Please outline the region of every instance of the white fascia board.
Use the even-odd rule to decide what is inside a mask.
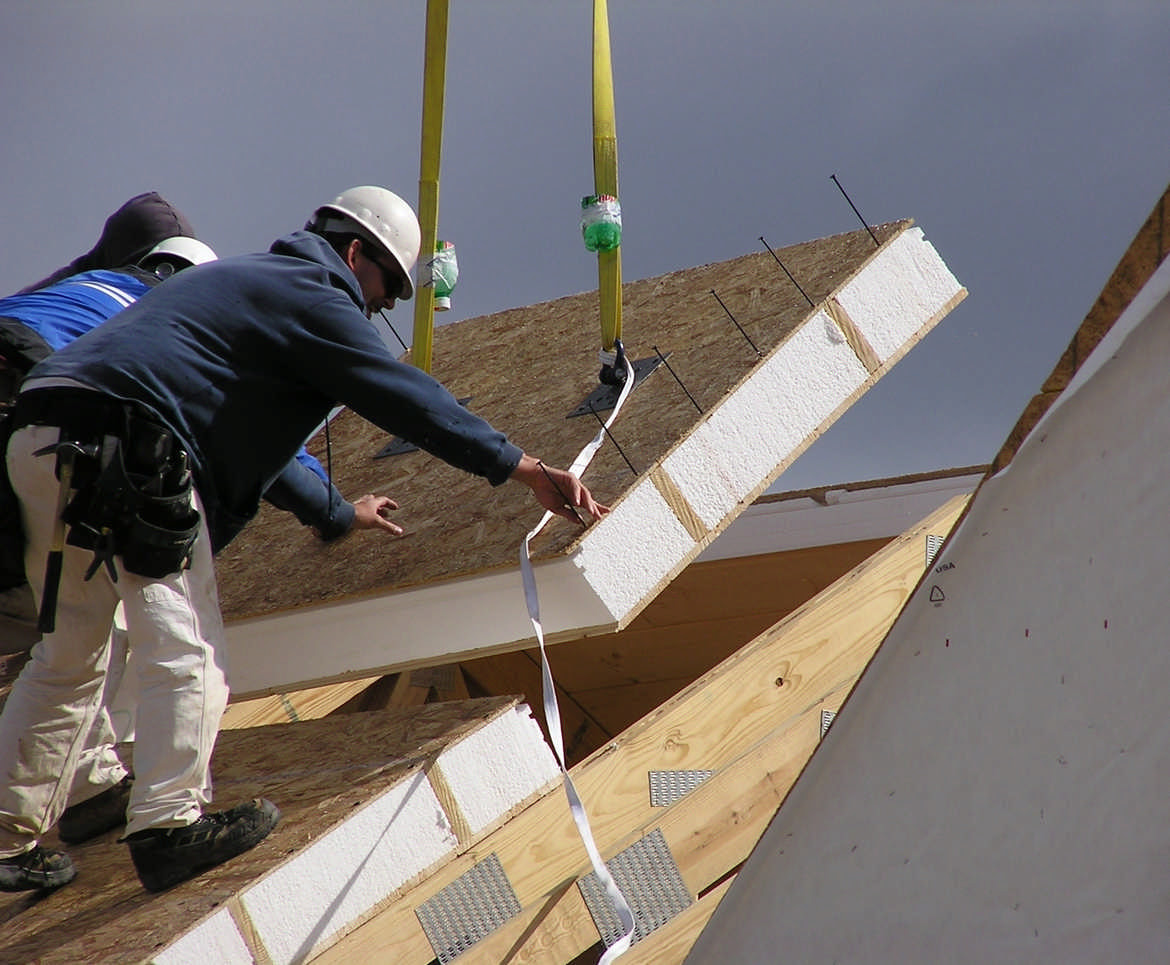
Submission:
[[[527,613],[519,569],[441,583],[425,585],[398,592],[282,612],[231,623],[226,628],[229,656],[229,680],[234,700],[303,687],[307,682],[351,679],[384,671],[465,659],[517,641],[529,641],[534,633]],[[616,620],[587,581],[581,579],[576,557],[568,556],[534,565],[546,635],[594,627],[613,628]]]
[[[804,497],[756,503],[735,520],[727,530],[696,558],[697,562],[725,559],[882,538],[893,538],[955,496],[972,493],[984,476],[981,472],[856,490],[828,488],[824,492],[824,502]]]

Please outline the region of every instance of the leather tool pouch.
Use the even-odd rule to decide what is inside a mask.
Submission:
[[[68,544],[94,550],[95,556],[87,577],[104,563],[116,581],[112,559],[117,554],[128,572],[151,578],[160,578],[189,566],[191,550],[199,532],[200,516],[192,505],[192,480],[186,456],[168,429],[127,410],[122,432],[105,436],[93,475],[79,480],[78,491],[65,510],[64,519],[70,526]]]

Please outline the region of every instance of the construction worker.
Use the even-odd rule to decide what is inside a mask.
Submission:
[[[69,276],[39,288],[29,289],[0,300],[0,372],[8,375],[0,384],[0,403],[11,401],[18,383],[35,363],[114,316],[164,279],[187,267],[215,260],[216,256],[211,248],[194,237],[175,236],[155,244],[138,263],[111,269],[92,269]]]
[[[510,479],[529,487],[540,505],[569,519],[608,513],[572,473],[545,465],[464,407],[428,374],[395,360],[368,319],[371,314],[410,296],[421,231],[411,206],[383,187],[363,186],[346,191],[316,210],[305,229],[277,240],[268,252],[219,260],[154,289],[112,321],[47,358],[32,370],[17,400],[6,464],[28,528],[27,570],[40,598],[54,589],[40,577],[53,553],[60,561],[56,630],[46,635],[13,688],[0,720],[0,889],[17,890],[60,886],[76,873],[67,854],[41,846],[40,837],[59,815],[76,763],[78,739],[90,726],[100,698],[111,614],[120,599],[140,665],[135,777],[124,840],[144,888],[161,891],[262,842],[280,818],[275,804],[260,798],[211,815],[202,810],[211,798],[209,760],[227,696],[225,643],[211,560],[256,511],[260,494],[337,402],[449,463],[498,485]],[[383,506],[355,504],[354,528],[389,528]],[[121,466],[147,482],[132,499],[122,481]],[[68,538],[62,547],[59,504],[68,499]],[[102,463],[95,450],[121,456]]]
[[[35,363],[112,318],[160,282],[189,267],[217,259],[214,250],[199,240],[185,236],[172,236],[156,244],[137,264],[115,270],[97,269],[73,275],[42,288],[0,299],[0,373],[12,376],[0,391],[0,403],[11,401],[17,385]],[[127,654],[125,627],[116,624],[111,639],[112,655],[102,704],[78,765],[57,832],[63,841],[79,843],[123,824],[132,779],[115,750],[117,737],[107,709],[116,692]],[[354,514],[353,506],[342,498],[317,461],[302,447],[265,498],[295,515],[325,540],[334,539],[348,531]],[[37,611],[29,585],[24,581],[23,545],[17,525],[7,525],[0,515],[0,654],[27,651],[40,637],[36,631]]]

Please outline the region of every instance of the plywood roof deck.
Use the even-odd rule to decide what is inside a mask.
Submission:
[[[224,613],[229,619],[514,566],[517,546],[541,513],[524,488],[507,485],[496,490],[422,452],[374,460],[388,436],[349,411],[335,420],[331,431],[334,479],[346,496],[385,491],[403,505],[397,516],[408,532],[402,539],[377,541],[366,534],[325,546],[270,507],[217,559]],[[552,464],[567,465],[599,429],[593,417],[565,418],[598,384],[596,293],[585,293],[437,328],[432,373],[472,410],[509,434],[513,441]],[[759,363],[759,358],[710,293],[716,291],[762,353],[770,351],[812,313],[812,309],[766,252],[624,285],[624,341],[632,359],[652,356],[657,345],[703,409],[710,409]],[[658,462],[701,418],[671,374],[661,368],[633,393],[614,434],[640,474]],[[876,250],[867,232],[859,231],[781,249],[777,254],[817,304],[855,273]],[[613,504],[629,489],[636,478],[612,445],[601,450],[585,477],[598,499]],[[536,550],[544,556],[565,552],[580,535],[570,524],[556,520]],[[874,229],[884,242],[904,230],[911,222],[899,222]],[[324,457],[319,438],[313,446]]]
[[[585,477],[595,494],[615,511],[586,531],[556,518],[534,544],[546,637],[553,642],[585,633],[613,631],[627,624],[794,459],[966,295],[918,229],[904,220],[875,229],[880,245],[864,230],[784,248],[776,254],[815,305],[811,306],[769,253],[628,283],[624,288],[624,341],[633,360],[664,353],[680,383],[661,365],[637,388]],[[331,428],[335,480],[346,495],[383,491],[401,502],[402,539],[360,532],[327,546],[280,514],[266,510],[218,559],[221,593],[233,646],[233,691],[250,696],[517,649],[533,640],[519,589],[517,549],[541,512],[525,489],[510,484],[495,490],[421,452],[375,460],[388,441],[384,433],[347,412]],[[597,385],[595,295],[584,294],[440,328],[437,332],[435,374],[459,397],[535,455],[566,466],[599,429],[593,417],[565,418]],[[711,292],[715,291],[747,335],[742,335]]]

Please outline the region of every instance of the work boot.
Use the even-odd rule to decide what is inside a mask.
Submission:
[[[80,803],[69,807],[64,811],[58,823],[58,836],[64,843],[79,844],[126,824],[126,813],[133,781],[131,776],[127,775],[119,783]]]
[[[0,891],[13,892],[60,887],[74,879],[76,870],[69,856],[64,852],[47,849],[38,845],[22,854],[0,860]]]
[[[280,820],[280,812],[275,805],[264,799],[255,799],[226,811],[205,814],[192,824],[183,827],[152,829],[137,832],[122,839],[129,844],[131,856],[141,882],[148,891],[158,892],[191,878],[248,850],[264,839]]]

